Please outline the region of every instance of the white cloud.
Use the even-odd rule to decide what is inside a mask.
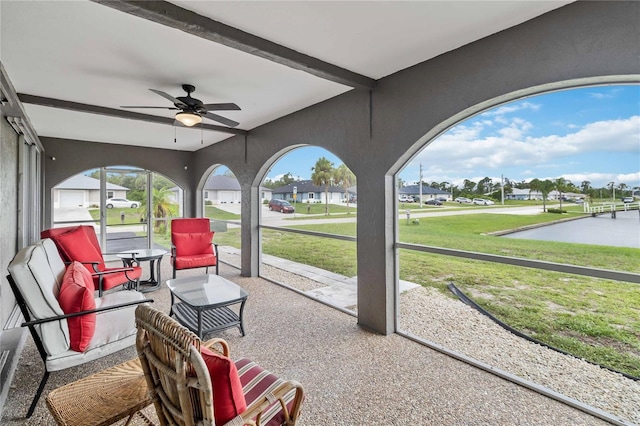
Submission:
[[[511,113],[524,110],[529,110],[536,111],[540,108],[540,104],[534,104],[530,102],[524,102],[502,106],[480,114],[481,117],[500,116]]]
[[[640,171],[640,115],[627,118],[594,122],[581,127],[576,131],[563,136],[553,135],[538,137],[526,136],[533,127],[531,123],[519,118],[510,118],[504,127],[492,130],[493,136],[482,136],[482,132],[490,125],[484,121],[475,122],[472,126],[459,125],[436,139],[419,154],[415,158],[412,163],[416,168],[421,161],[425,167],[424,174],[429,180],[446,181],[476,174],[478,169],[486,170],[501,170],[507,168],[521,167],[527,171],[517,173],[541,178],[534,170],[543,168],[564,171],[576,161],[572,157],[582,154],[607,153],[617,152],[637,157]],[[621,174],[610,173],[606,178],[595,173],[572,174],[564,176],[575,183],[584,180],[595,182],[614,180],[620,182],[638,182],[638,173],[634,172]],[[418,172],[414,175],[407,175],[408,179],[418,179]],[[407,171],[412,171],[414,167],[408,166]]]

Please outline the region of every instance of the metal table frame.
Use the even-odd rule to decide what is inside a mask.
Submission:
[[[242,336],[245,336],[243,317],[244,307],[249,294],[238,285],[217,275],[206,275],[201,278],[197,277],[179,278],[166,281],[171,293],[171,309],[169,315],[174,317],[183,325],[195,333],[202,339],[208,334],[213,332],[231,328],[238,327]],[[200,287],[204,290],[205,286],[216,286],[207,280],[218,280],[226,286],[237,288],[239,296],[208,304],[200,304],[184,295],[180,296],[177,291],[180,286],[188,283],[196,288]],[[240,304],[238,312],[233,311],[229,306]]]
[[[117,255],[122,261],[124,267],[131,267],[135,265],[139,266],[141,261],[150,261],[150,277],[146,280],[139,279],[139,291],[144,293],[156,290],[160,288],[162,282],[161,277],[161,261],[164,255],[168,254],[168,251],[160,249],[137,249],[119,252]]]

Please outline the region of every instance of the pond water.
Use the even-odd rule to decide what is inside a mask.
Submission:
[[[503,238],[509,238],[539,240],[612,246],[623,247],[640,248],[640,215],[638,211],[617,212],[615,220],[609,213],[595,217],[587,217],[582,219],[550,225],[504,235]]]

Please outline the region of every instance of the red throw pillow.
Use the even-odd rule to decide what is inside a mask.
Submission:
[[[247,407],[236,365],[229,358],[215,353],[206,347],[201,347],[201,354],[209,372],[212,384],[213,392],[214,415],[216,426],[223,425],[245,411]]]
[[[176,248],[177,256],[189,256],[203,254],[213,254],[212,240],[213,238],[214,232],[200,232],[196,233],[172,233],[172,241]]]
[[[87,233],[83,227],[78,227],[69,231],[52,237],[52,238],[61,252],[62,251],[67,258],[73,261],[78,261],[83,263],[90,262],[98,262],[103,263],[103,258],[99,248],[96,247],[87,234]],[[93,267],[87,263],[88,269]]]
[[[58,297],[58,301],[63,312],[67,314],[89,310],[97,308],[93,296],[93,284],[91,275],[87,269],[81,263],[74,261],[67,268],[64,275]],[[69,331],[71,349],[78,352],[84,352],[88,346],[95,332],[96,318],[96,314],[92,313],[67,319]]]

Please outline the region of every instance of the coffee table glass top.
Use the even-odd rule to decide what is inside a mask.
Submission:
[[[194,307],[203,307],[221,304],[227,305],[230,301],[240,300],[248,297],[248,293],[242,288],[236,284],[220,276],[208,274],[191,277],[168,280],[167,284],[173,295],[177,297],[184,302]]]

